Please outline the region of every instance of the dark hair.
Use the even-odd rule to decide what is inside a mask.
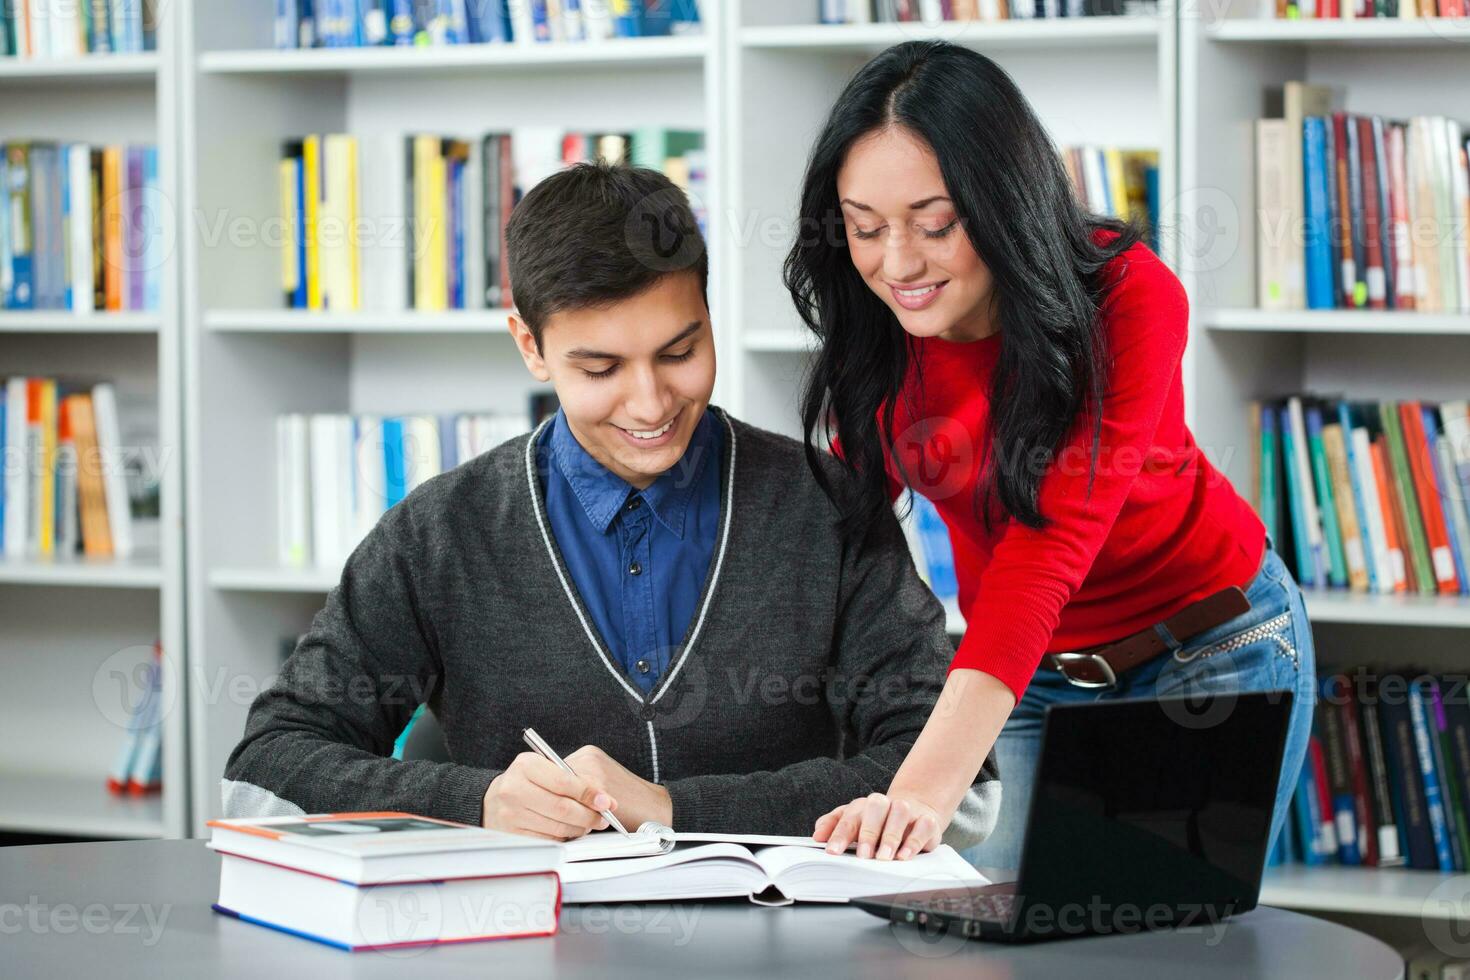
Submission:
[[[807,373],[801,406],[809,463],[818,481],[841,510],[843,531],[857,534],[889,506],[883,447],[892,446],[894,413],[913,355],[913,340],[854,267],[847,249],[837,191],[837,175],[853,143],[876,131],[899,126],[927,142],[934,152],[963,230],[991,273],[1000,333],[1000,358],[990,387],[991,423],[974,505],[986,523],[1005,513],[1031,527],[1045,526],[1037,501],[1042,471],[1081,412],[1093,408],[1093,464],[1100,434],[1104,346],[1098,313],[1111,285],[1102,281],[1105,264],[1139,240],[1139,232],[1123,222],[1090,214],[1079,204],[1055,146],[1013,81],[993,60],[945,42],[907,42],[885,50],[856,73],[837,100],[811,154],[802,188],[799,238],[784,262],[784,279],[801,317],[822,342]],[[846,470],[856,477],[853,493],[838,493],[820,466],[813,443],[831,444],[834,423]],[[1104,228],[1117,235],[1101,245],[1093,235]],[[831,227],[836,234],[806,233]]]
[[[540,347],[542,330],[549,316],[566,309],[600,308],[642,293],[666,276],[688,272],[697,273],[708,303],[708,257],[705,242],[685,193],[664,175],[654,170],[599,162],[578,164],[551,175],[534,186],[514,208],[506,228],[506,247],[514,304]]]

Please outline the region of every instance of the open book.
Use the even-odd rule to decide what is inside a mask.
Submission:
[[[947,845],[902,862],[861,859],[852,854],[830,855],[812,838],[676,833],[660,825],[645,823],[631,838],[616,834],[596,834],[565,844],[566,862],[560,868],[564,903],[594,903],[746,897],[761,904],[788,904],[795,901],[840,902],[869,895],[938,888],[986,885],[990,882]]]

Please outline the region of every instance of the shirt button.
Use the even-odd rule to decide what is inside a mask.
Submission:
[[[642,674],[648,674],[651,668],[651,667],[648,661],[644,659],[641,659],[636,662],[635,666],[638,672]]]
[[[641,575],[642,571],[641,563],[636,562],[631,563],[628,569],[629,574],[635,577]]]
[[[627,503],[627,510],[632,511],[638,510],[641,506],[642,502],[640,497],[634,497]]]
[[[656,709],[651,706],[645,706],[641,714],[643,720],[648,721],[653,721],[656,717]]]

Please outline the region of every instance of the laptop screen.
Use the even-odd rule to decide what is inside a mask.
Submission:
[[[1168,908],[1230,913],[1255,907],[1267,853],[1269,832],[1292,697],[1288,691],[1222,696],[1210,701],[1178,699],[1109,701],[1051,707],[1045,719],[1042,754],[1030,811],[1018,886],[1025,903],[1069,908],[1073,915],[1110,917],[1163,916]]]

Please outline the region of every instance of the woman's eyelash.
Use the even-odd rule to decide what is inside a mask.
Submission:
[[[692,347],[682,353],[665,355],[664,358],[667,362],[678,363],[689,360],[694,355],[694,348]]]
[[[958,224],[958,217],[944,227],[936,230],[921,229],[926,238],[935,239],[947,237]],[[854,229],[854,236],[862,240],[870,240],[875,238],[883,231],[882,227],[871,231],[865,231],[861,229]]]

